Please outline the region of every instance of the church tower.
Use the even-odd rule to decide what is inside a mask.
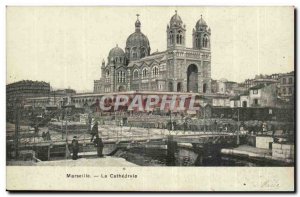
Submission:
[[[167,25],[167,48],[169,49],[177,47],[185,47],[185,35],[186,31],[185,26],[182,21],[180,16],[177,14],[177,10],[176,9],[175,14],[172,18],[171,17],[170,24]]]
[[[207,24],[202,17],[202,15],[201,14],[201,18],[197,21],[196,26],[193,30],[193,48],[196,49],[204,49],[209,50],[211,49],[210,40],[211,31],[210,28],[208,28]]]

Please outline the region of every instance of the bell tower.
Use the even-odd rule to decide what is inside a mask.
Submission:
[[[192,33],[193,41],[193,48],[196,49],[203,49],[210,50],[211,48],[210,38],[211,34],[211,30],[207,25],[207,24],[203,18],[202,19],[202,14],[201,17],[197,22],[195,27],[193,30],[193,35]]]
[[[185,26],[182,21],[180,16],[177,14],[177,10],[175,10],[175,15],[173,15],[170,21],[170,24],[167,25],[167,47],[168,49],[178,47],[185,47],[185,35],[186,31]]]

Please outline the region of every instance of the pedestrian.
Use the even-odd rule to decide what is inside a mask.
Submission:
[[[46,134],[43,130],[42,137],[45,142],[46,138]]]
[[[79,145],[77,138],[77,136],[74,136],[72,142],[72,152],[73,150],[72,158],[73,160],[77,160],[78,159]]]
[[[92,122],[92,118],[90,114],[88,116],[88,131],[91,132]]]
[[[94,146],[97,147],[97,156],[99,157],[103,157],[103,153],[102,155],[104,145],[101,138],[100,139],[98,134],[96,134],[96,137],[94,141],[92,142],[96,145]]]
[[[49,141],[51,141],[51,136],[49,131],[47,131],[45,135],[46,136],[46,140]]]
[[[90,140],[92,143],[94,138],[97,134],[98,136],[98,123],[96,120],[92,128],[91,133],[92,137],[91,135],[91,140]]]
[[[35,134],[36,136],[39,132],[39,130],[38,125],[35,125],[34,128]]]

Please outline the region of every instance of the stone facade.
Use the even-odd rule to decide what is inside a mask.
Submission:
[[[265,85],[261,84],[256,86],[249,88],[249,92],[235,97],[231,99],[230,100],[230,106],[233,107],[278,107],[277,90],[277,85],[275,84]]]
[[[253,107],[276,107],[277,101],[277,88],[275,84],[271,84],[266,86],[262,85],[258,85],[251,88],[250,87],[249,94],[249,98],[250,106]]]
[[[289,101],[293,99],[294,95],[295,87],[294,89],[295,79],[295,74],[293,70],[292,72],[283,74],[281,74],[279,78],[280,84],[280,88],[279,92],[282,99]]]
[[[167,50],[160,52],[155,52],[150,55],[150,43],[145,35],[141,31],[141,23],[138,18],[135,24],[135,32],[129,36],[126,42],[125,52],[117,46],[110,51],[107,62],[102,61],[101,72],[101,79],[94,81],[94,93],[124,92],[127,91],[144,91],[189,92],[194,92],[206,94],[211,92],[211,62],[210,41],[211,31],[202,17],[198,20],[193,31],[193,48],[186,48],[186,27],[180,17],[176,12],[167,26]]]

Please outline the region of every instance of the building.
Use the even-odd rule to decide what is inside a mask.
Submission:
[[[76,91],[73,89],[68,88],[66,89],[60,89],[52,91],[51,92],[51,96],[52,96],[56,97],[54,96],[63,97],[61,96],[65,97],[68,96],[72,96],[76,94]]]
[[[251,107],[276,107],[277,95],[277,85],[275,84],[265,85],[261,84],[250,88],[249,91],[249,103]]]
[[[6,85],[6,93],[7,103],[7,107],[12,107],[16,101],[17,100],[21,101],[27,98],[40,97],[49,96],[50,90],[50,84],[42,81],[41,81],[22,80],[17,82]]]
[[[235,96],[231,98],[230,99],[230,107],[233,108],[237,107],[241,107],[241,96]]]
[[[245,88],[240,86],[237,82],[229,81],[228,80],[223,78],[224,79],[216,80],[211,80],[211,93],[221,94],[228,95],[232,95],[230,96],[236,95],[240,93],[245,91]]]
[[[278,91],[277,90],[278,95],[282,100],[287,101],[292,101],[294,96],[294,88],[295,80],[294,82],[295,74],[293,70],[292,72],[286,73],[278,73],[270,75],[256,75],[254,79],[248,79],[243,82],[245,83],[239,84],[242,86],[247,89],[259,85],[264,85],[266,86],[272,84],[276,84]]]
[[[43,81],[35,81],[27,80],[24,80],[6,85],[6,93],[7,97],[23,97],[27,98],[31,97],[42,96],[48,95],[50,92],[50,84]]]
[[[15,117],[15,108],[18,107],[18,108],[26,105],[26,100],[27,98],[40,97],[44,97],[49,96],[50,90],[50,84],[42,81],[21,80],[23,81],[20,81],[16,82],[6,85],[6,116],[7,120],[13,120]]]
[[[230,99],[230,107],[278,107],[277,89],[277,85],[275,84],[263,85],[265,84],[260,84],[250,88],[249,89],[248,93],[245,93],[238,96],[236,96]]]
[[[193,41],[193,48],[186,48],[186,27],[180,17],[175,10],[175,15],[171,17],[170,21],[166,29],[167,49],[164,51],[151,53],[150,43],[146,35],[141,32],[141,23],[138,17],[135,23],[135,32],[128,37],[126,43],[125,51],[117,46],[110,50],[107,60],[102,62],[101,71],[101,78],[94,81],[94,93],[99,93],[120,92],[141,90],[142,91],[193,92],[202,94],[211,93],[211,42],[210,38],[211,34],[211,30],[202,17],[196,23],[195,27],[192,32]]]
[[[257,78],[255,79],[249,79],[245,80],[244,87],[248,89],[255,86],[260,85],[278,84],[276,85],[280,84],[279,83],[278,79],[264,78]]]
[[[71,104],[71,97],[74,95],[76,95],[76,91],[73,89],[67,88],[69,89],[62,89],[51,91],[48,96],[36,97],[29,98],[25,99],[26,106],[27,105],[29,105],[33,107],[34,108],[39,107],[44,108],[52,106],[53,107],[62,107],[62,106]]]
[[[279,88],[280,89],[279,92],[281,98],[287,101],[290,101],[294,95],[295,74],[294,71],[291,72],[283,74],[280,75],[279,80],[280,83]]]
[[[58,97],[51,96],[47,97],[40,97],[28,98],[25,100],[26,104],[27,105],[32,107],[33,108],[41,108],[45,109],[47,107],[51,107],[49,106],[56,107],[60,107],[65,103],[67,103],[66,98],[62,97]]]
[[[220,95],[215,95],[212,99],[212,106],[223,107],[229,107],[230,105],[230,100],[228,96]]]

